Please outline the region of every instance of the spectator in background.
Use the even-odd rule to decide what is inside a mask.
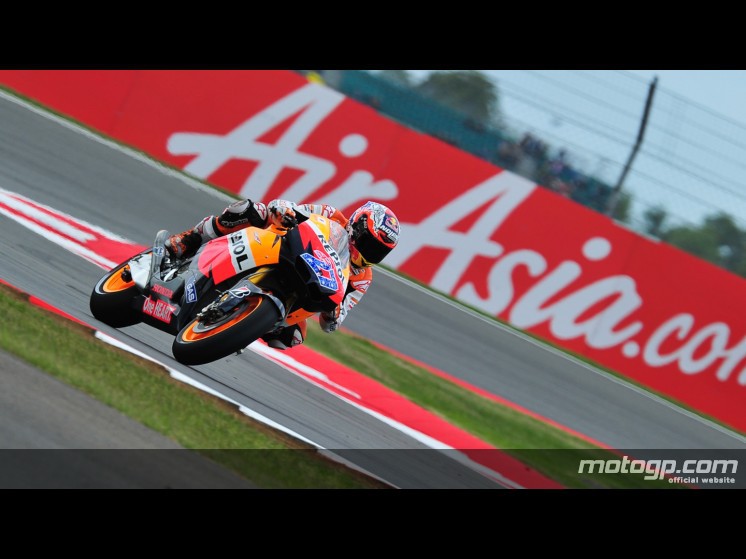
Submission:
[[[552,190],[563,196],[571,199],[576,187],[575,183],[569,183],[562,180],[554,176],[549,182],[547,186]]]
[[[527,132],[520,141],[520,145],[523,155],[516,172],[539,183],[539,172],[546,160],[547,145],[529,132]]]
[[[560,149],[556,157],[551,160],[549,164],[549,171],[553,176],[559,177],[568,166],[567,158],[567,154],[565,149]]]
[[[521,148],[515,143],[509,140],[505,140],[500,143],[497,152],[496,163],[500,166],[512,172],[516,170],[519,162],[523,155]]]
[[[527,178],[561,195],[602,212],[608,194],[602,185],[594,180],[590,180],[571,165],[568,152],[561,147],[552,158],[548,158],[548,145],[527,131],[518,143],[505,139],[498,147],[493,161],[503,168]]]
[[[560,149],[552,159],[545,158],[543,163],[537,174],[538,176],[538,182],[545,185],[554,190],[565,192],[576,192],[578,186],[574,181],[580,175],[572,167],[569,163],[567,153],[564,149]],[[567,187],[562,187],[558,189],[549,186],[556,180],[566,183]]]

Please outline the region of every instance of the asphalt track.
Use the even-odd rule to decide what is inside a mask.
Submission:
[[[429,364],[617,449],[713,448],[746,448],[746,439],[532,341],[381,271],[367,295],[344,324],[351,330]],[[330,449],[360,449],[356,457],[362,466],[400,487],[483,487],[495,484],[435,452],[375,452],[384,449],[422,449],[422,444],[253,353],[224,359],[220,364],[187,368],[170,358],[170,337],[149,327],[137,326],[115,331],[93,320],[87,307],[90,290],[102,273],[101,269],[65,251],[8,219],[0,219],[0,278],[14,284],[139,349]],[[158,228],[181,231],[206,215],[220,211],[226,203],[225,195],[191,187],[175,173],[162,172],[153,166],[0,96],[0,186],[102,227],[138,243],[148,245]]]
[[[193,452],[182,448],[172,440],[150,429],[27,364],[16,357],[0,351],[0,488],[182,488],[245,489],[254,487],[251,483]]]

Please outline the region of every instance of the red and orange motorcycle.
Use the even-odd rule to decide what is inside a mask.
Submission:
[[[90,309],[95,318],[113,327],[119,328],[144,323],[176,336],[171,349],[177,361],[189,365],[205,364],[239,352],[266,333],[301,321],[319,312],[332,313],[343,300],[349,277],[349,250],[347,233],[341,225],[314,213],[309,219],[290,229],[249,227],[203,244],[193,257],[171,261],[163,246],[170,232],[160,230],[152,246],[112,269],[98,281],[91,294]]]

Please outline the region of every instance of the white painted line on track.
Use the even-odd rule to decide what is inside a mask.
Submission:
[[[319,453],[381,482],[396,488],[396,486],[359,466],[340,456],[298,433],[252,409],[199,382],[185,374],[168,366],[131,346],[113,337],[95,329],[95,337],[104,342],[136,355],[158,365],[168,372],[171,377],[177,380],[221,399],[236,406],[241,413],[259,422],[267,425],[316,448]]]
[[[50,241],[56,244],[94,264],[106,270],[113,268],[116,264],[92,251],[68,239],[47,229],[38,226],[35,222],[7,211],[0,206],[0,214],[4,215],[10,219],[31,230]],[[3,202],[2,194],[4,191],[0,188],[0,202]]]
[[[518,483],[471,459],[459,450],[387,416],[367,407],[320,384],[315,383],[319,388],[344,401],[363,412],[370,415],[393,428],[402,432],[426,446],[433,449],[453,451],[453,455],[449,454],[450,457],[489,478],[498,481],[509,488],[523,488]],[[256,353],[268,358],[292,373],[304,377],[299,372],[293,369],[296,364],[303,365],[283,354],[279,351],[257,343],[251,344],[248,348]]]

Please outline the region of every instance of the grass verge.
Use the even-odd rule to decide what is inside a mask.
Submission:
[[[97,340],[90,329],[30,304],[22,293],[0,284],[0,307],[3,311],[5,328],[0,330],[0,347],[156,431],[230,469],[262,488],[380,488],[384,485],[321,455],[312,448],[247,417],[230,404],[171,378],[160,366]],[[265,449],[279,452],[234,452],[238,449]]]
[[[589,474],[581,476],[578,472],[579,459],[620,459],[619,455],[591,444],[568,433],[459,386],[451,381],[436,376],[424,369],[380,350],[365,339],[350,333],[339,331],[330,336],[315,328],[309,328],[306,340],[308,346],[339,362],[368,376],[448,421],[513,456],[532,468],[570,488],[664,488],[678,487],[663,480],[645,480],[640,474],[626,475]]]

